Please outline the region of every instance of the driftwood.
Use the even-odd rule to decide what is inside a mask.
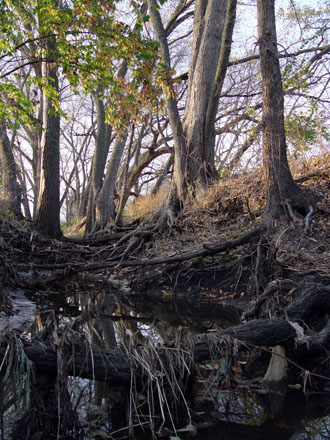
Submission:
[[[286,309],[288,317],[303,321],[307,324],[318,316],[324,315],[330,311],[330,279],[326,277],[311,277],[305,279],[301,291],[300,296]]]
[[[66,348],[66,356],[69,375],[105,381],[116,384],[129,382],[131,377],[131,362],[129,356],[118,349],[107,350],[82,344],[74,344]],[[283,320],[255,320],[248,323],[218,332],[211,337],[219,347],[235,339],[242,343],[237,347],[242,350],[249,346],[271,346],[282,345],[294,349],[297,333],[291,324]],[[55,350],[49,346],[37,343],[25,343],[24,348],[25,354],[35,365],[39,372],[49,375],[56,375],[57,369],[57,355]],[[214,355],[214,346],[207,337],[197,337],[193,349],[193,359],[196,363],[211,359]],[[330,348],[329,333],[316,336],[308,340],[308,344],[304,344],[304,352],[307,353],[309,345],[315,352]],[[7,348],[3,347],[0,350],[0,358],[4,357]],[[158,349],[160,353],[167,349],[163,347]],[[324,346],[326,340],[328,347]],[[301,354],[301,347],[298,352]]]
[[[297,288],[300,293],[294,303],[287,307],[288,320],[278,319],[258,319],[239,325],[205,335],[194,336],[188,347],[184,347],[184,351],[190,352],[195,363],[211,359],[216,354],[213,348],[237,339],[240,350],[250,347],[270,347],[281,345],[287,348],[292,360],[298,359],[303,361],[303,368],[315,367],[319,368],[327,367],[319,362],[320,358],[325,358],[330,347],[330,324],[324,319],[325,324],[320,326],[318,333],[307,336],[303,333],[303,327],[296,325],[297,321],[303,326],[302,319],[306,319],[317,312],[319,317],[326,315],[330,308],[330,279],[326,277],[310,277]],[[129,354],[118,349],[110,350],[105,350],[80,341],[70,342],[66,340],[64,352],[67,361],[69,374],[85,378],[94,379],[115,383],[127,383],[131,377],[131,363]],[[50,345],[35,342],[31,343],[22,342],[26,356],[35,364],[37,369],[44,374],[57,374],[57,353]],[[0,360],[4,359],[7,347],[0,347]],[[159,352],[165,351],[167,347],[159,347]]]

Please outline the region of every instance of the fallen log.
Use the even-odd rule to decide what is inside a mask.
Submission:
[[[286,308],[286,313],[290,319],[301,320],[308,324],[310,323],[310,320],[315,319],[315,317],[327,314],[330,310],[330,277],[308,277],[299,287],[299,295],[291,305]]]
[[[129,355],[118,349],[107,350],[81,343],[74,343],[70,346],[66,345],[66,357],[69,375],[104,381],[117,384],[130,382],[131,377],[131,362]],[[220,348],[222,343],[227,343],[235,338],[239,341],[256,346],[272,346],[279,345],[294,347],[296,331],[289,323],[283,320],[256,320],[245,324],[217,332],[211,336],[215,342]],[[44,374],[57,375],[57,357],[56,350],[49,346],[37,342],[27,343],[22,342],[24,352],[28,359],[34,363],[38,371]],[[211,347],[210,336],[197,337],[192,351],[194,362],[200,362],[214,358],[214,341]],[[0,358],[2,361],[6,354],[6,347],[2,346],[0,350]],[[165,353],[166,347],[159,347],[159,353]],[[185,347],[184,351],[189,356]],[[243,344],[240,348],[244,348]]]
[[[68,365],[68,373],[72,376],[76,376],[89,379],[105,381],[112,383],[125,383],[129,382],[131,375],[131,364],[129,358],[117,349],[109,350],[101,349],[95,346],[91,347],[83,344],[75,344],[68,348],[66,354],[66,358]],[[57,353],[52,347],[36,343],[31,343],[24,346],[24,351],[26,355],[35,365],[38,371],[44,374],[53,375],[57,375]],[[4,349],[0,349],[0,356],[3,356]]]
[[[312,277],[299,285],[297,290],[298,296],[294,303],[285,309],[290,321],[278,319],[258,319],[236,326],[203,335],[195,336],[192,340],[193,344],[182,348],[184,353],[196,363],[214,358],[216,352],[221,358],[221,346],[236,340],[242,343],[237,345],[240,350],[244,350],[244,345],[259,347],[265,346],[270,347],[280,345],[286,348],[292,361],[298,360],[302,367],[307,369],[313,367],[324,373],[322,360],[326,360],[327,352],[330,348],[330,324],[324,324],[315,330],[312,335],[299,335],[299,331],[303,332],[303,328],[292,325],[296,321],[306,320],[317,311],[327,313],[330,309],[329,278]],[[115,383],[127,383],[131,380],[132,364],[129,353],[118,349],[112,350],[106,350],[90,345],[85,341],[74,339],[71,343],[67,337],[61,354],[65,356],[68,366],[69,375]],[[48,343],[28,342],[21,340],[21,345],[27,358],[31,360],[39,371],[45,374],[57,375],[57,351]],[[8,354],[7,345],[4,341],[0,349],[0,362],[5,368]],[[165,354],[166,347],[151,348]],[[317,363],[313,363],[313,359],[317,359]],[[236,314],[228,313],[232,317]],[[219,347],[218,351],[213,348]],[[144,346],[140,348],[149,349]]]

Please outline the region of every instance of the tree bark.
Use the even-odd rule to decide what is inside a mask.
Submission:
[[[230,51],[232,34],[235,19],[236,1],[216,0],[205,1],[197,0],[195,8],[194,20],[193,47],[190,63],[188,93],[183,123],[181,121],[176,100],[174,96],[170,81],[163,81],[163,87],[167,111],[173,134],[174,146],[174,161],[171,188],[167,205],[175,212],[186,203],[193,199],[201,200],[204,196],[209,182],[215,175],[214,162],[214,125],[220,94],[228,63]],[[171,63],[166,35],[160,15],[157,9],[155,0],[148,0],[148,4],[152,23],[158,41],[160,45],[162,58],[165,69],[170,71]],[[206,127],[210,132],[206,134]]]
[[[90,233],[94,227],[96,219],[96,208],[95,203],[98,192],[102,186],[103,182],[103,176],[110,144],[112,130],[110,125],[106,124],[105,119],[105,109],[103,100],[101,95],[102,93],[102,88],[99,88],[93,95],[97,111],[97,129],[95,150],[93,157],[90,182],[88,196],[86,216],[86,222],[85,233]]]
[[[212,151],[205,152],[205,124],[207,111],[210,101],[220,54],[225,18],[227,0],[212,0],[206,3],[198,1],[196,5],[196,11],[194,19],[194,32],[193,51],[188,76],[189,80],[187,102],[186,101],[184,120],[184,132],[187,144],[187,152],[189,164],[187,168],[190,186],[196,181],[196,191],[197,197],[203,197],[210,175],[214,174],[213,170],[214,162]]]
[[[56,238],[60,238],[62,234],[60,226],[60,168],[59,164],[60,152],[60,117],[45,89],[43,91],[43,121],[41,143],[41,152],[40,183],[37,208],[36,221],[36,227],[39,232],[48,236]],[[48,60],[42,62],[42,78],[49,83],[57,95],[59,91],[57,71],[57,67],[54,59],[54,65]],[[52,36],[44,39],[46,52],[50,53],[56,49],[56,41]]]
[[[20,217],[22,216],[21,208],[20,203],[21,203],[20,198],[19,189],[17,183],[17,172],[16,165],[14,157],[9,138],[7,134],[6,126],[4,121],[0,119],[0,154],[2,169],[1,171],[2,177],[3,192],[4,198],[8,204],[9,210]]]
[[[236,17],[237,0],[228,0],[224,26],[222,37],[220,54],[211,93],[206,112],[205,129],[205,145],[204,147],[205,153],[206,162],[209,156],[210,166],[212,166],[209,171],[214,178],[214,157],[215,135],[215,123],[221,92],[225,78],[229,61],[231,50],[233,33]]]
[[[164,93],[166,107],[172,131],[174,144],[174,160],[172,182],[168,203],[175,212],[186,198],[188,193],[187,183],[185,179],[186,161],[186,145],[180,116],[176,100],[173,94],[168,89],[167,81],[162,81],[163,95]],[[160,45],[162,59],[164,66],[164,70],[171,71],[171,62],[166,33],[157,6],[156,0],[147,0],[151,21],[158,41]]]
[[[120,136],[118,135],[110,158],[107,167],[107,169],[103,184],[96,198],[96,220],[92,231],[103,230],[107,226],[110,221],[114,221],[116,216],[114,197],[114,195],[117,177],[118,172],[125,147],[127,138],[127,129],[124,134]]]
[[[314,321],[318,320],[319,324],[322,323],[320,317],[329,313],[330,311],[330,304],[329,300],[330,296],[330,279],[327,277],[309,277],[300,289],[300,295],[286,310],[287,314],[290,319],[301,320],[310,326],[310,321]]]
[[[277,46],[274,0],[258,0],[257,4],[258,12],[258,32],[263,90],[263,149],[264,167],[267,183],[267,205],[264,217],[266,224],[271,225],[274,218],[280,218],[287,214],[286,207],[288,203],[295,209],[307,214],[309,205],[315,205],[315,200],[303,193],[301,189],[294,181],[288,164],[284,122],[284,98],[279,60]]]
[[[187,173],[191,173],[190,182],[196,181],[196,194],[198,199],[200,193],[202,198],[209,182],[214,178],[215,174],[214,160],[215,130],[214,126],[221,92],[228,65],[232,40],[232,36],[236,15],[236,0],[213,0],[202,6],[197,4],[194,25],[194,39],[192,59],[189,71],[189,80],[188,95],[184,118],[184,130],[190,162]]]
[[[117,384],[122,383],[128,383],[131,379],[131,363],[128,356],[118,349],[107,350],[95,346],[91,347],[86,343],[85,345],[81,344],[73,344],[66,353],[68,362],[68,371],[69,375],[85,378],[99,380]],[[219,348],[223,342],[228,344],[229,338],[234,338],[244,343],[256,346],[271,346],[280,345],[292,347],[295,343],[296,331],[287,321],[281,320],[257,320],[221,331],[217,332],[216,336],[220,338],[218,342]],[[36,366],[41,373],[52,375],[56,375],[57,371],[57,355],[55,350],[48,345],[36,343],[24,344],[24,351],[26,355]],[[193,358],[195,362],[200,362],[214,358],[215,352],[207,338],[199,337],[195,343],[193,349]],[[0,347],[0,358],[2,359],[6,352],[6,347]],[[160,353],[164,349],[160,348]],[[243,344],[240,349],[244,348]]]
[[[113,152],[109,161],[105,178],[103,178],[106,161],[111,141],[112,128],[105,120],[106,113],[102,96],[102,88],[99,88],[94,97],[97,109],[97,130],[96,147],[94,153],[88,197],[85,233],[88,234],[104,228],[115,216],[114,197],[115,183],[117,176],[121,158],[124,150],[127,132],[117,136]],[[118,72],[118,78],[125,78],[128,68],[127,62],[124,60],[121,65]]]

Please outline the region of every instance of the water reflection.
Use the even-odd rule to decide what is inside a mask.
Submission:
[[[312,393],[307,396],[301,391],[292,390],[284,394],[280,391],[273,392],[262,388],[257,389],[253,386],[249,388],[238,387],[234,390],[218,392],[216,406],[212,411],[212,404],[206,405],[202,403],[201,408],[205,410],[199,413],[200,419],[196,426],[210,425],[198,433],[197,439],[224,440],[230,439],[241,440],[279,440],[322,440],[330,438],[330,419],[327,415],[330,411],[330,396],[326,393]]]
[[[15,290],[14,292],[10,291],[7,296],[7,300],[10,305],[10,314],[4,312],[0,312],[0,330],[2,331],[6,330],[10,331],[14,330],[19,331],[24,331],[32,325],[37,308],[35,302],[29,300],[24,290]]]
[[[190,384],[194,399],[189,400],[189,417],[181,412],[177,419],[172,413],[174,427],[169,425],[168,432],[162,425],[161,405],[155,404],[159,413],[144,413],[144,422],[152,419],[159,422],[153,435],[148,431],[134,430],[136,437],[142,439],[157,438],[183,440],[188,438],[218,440],[287,440],[315,440],[330,439],[330,393],[323,392],[304,394],[301,390],[289,389],[285,386],[281,389],[267,389],[261,382],[244,379],[241,375],[234,381],[223,382],[219,377],[220,366],[225,363],[223,359],[218,362],[204,363],[202,367],[203,373]],[[128,308],[114,306],[114,301],[102,296],[94,297],[92,307],[88,295],[77,295],[70,297],[49,296],[41,302],[37,294],[38,309],[31,298],[21,297],[17,291],[13,300],[21,312],[13,315],[21,317],[24,323],[36,313],[41,313],[45,307],[56,309],[57,327],[73,326],[79,316],[86,310],[91,312],[78,330],[90,341],[97,345],[111,348],[124,343],[130,345],[160,345],[164,343],[170,343],[177,348],[180,338],[189,337],[189,329],[185,327],[172,327],[167,324],[163,315],[159,316],[155,313],[153,320],[144,316],[139,323],[139,317]],[[91,439],[101,435],[105,438],[129,438],[129,425],[134,426],[140,424],[139,419],[127,419],[131,389],[70,377],[66,385],[71,401],[71,409],[78,415],[84,434],[82,438]],[[18,403],[17,384],[13,382],[10,389],[7,380],[8,397],[6,402],[6,388],[2,388],[5,414],[3,421],[3,429],[12,425],[13,418],[22,415],[28,404],[20,407]],[[150,410],[151,406],[146,404],[146,399],[155,398],[143,391],[135,403],[145,409]],[[10,328],[17,328],[14,319],[6,317],[6,323],[10,322]],[[25,383],[21,392],[34,393]],[[5,429],[3,438],[10,438],[9,430]],[[199,325],[197,321],[193,325],[194,329]],[[97,312],[96,305],[102,307]],[[98,313],[104,314],[100,320]],[[118,321],[115,312],[121,317]],[[188,317],[192,323],[192,315]]]

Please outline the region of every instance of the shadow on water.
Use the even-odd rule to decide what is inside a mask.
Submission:
[[[69,378],[65,387],[66,399],[71,398],[70,412],[80,419],[81,430],[79,435],[72,432],[70,437],[60,437],[55,433],[50,438],[80,438],[92,439],[129,438],[129,424],[135,425],[134,434],[139,439],[156,438],[174,440],[193,438],[199,440],[280,440],[320,440],[330,438],[330,395],[327,391],[303,393],[298,384],[294,383],[281,389],[267,389],[260,379],[246,378],[239,367],[240,363],[244,366],[245,361],[243,356],[238,362],[230,364],[231,377],[222,377],[223,360],[203,362],[186,388],[189,395],[183,406],[184,410],[170,416],[173,420],[168,424],[168,417],[162,416],[162,412],[167,410],[164,402],[153,406],[155,413],[149,414],[151,406],[146,404],[146,400],[155,398],[143,383],[139,385],[139,395],[134,404],[141,407],[141,412],[146,411],[142,418],[128,420],[127,415],[132,403],[129,398],[133,387],[119,387],[101,384],[101,395],[96,399],[96,393],[100,393],[98,381]],[[191,336],[187,323],[191,323],[194,330],[207,327],[201,315],[210,316],[206,302],[199,309],[195,320],[192,312],[196,307],[186,309],[182,304],[173,308],[175,312],[175,319],[167,313],[169,320],[178,322],[178,327],[169,326],[165,320],[166,316],[164,302],[159,301],[159,314],[155,305],[152,310],[146,307],[146,316],[130,309],[120,309],[120,319],[113,311],[105,317],[114,324],[116,339],[120,345],[128,338],[132,342],[137,331],[139,332],[138,344],[156,345],[164,342],[170,346],[175,346],[174,335],[183,334],[186,339]],[[2,330],[30,331],[34,316],[51,309],[55,311],[58,327],[62,322],[73,323],[87,304],[78,297],[62,297],[58,295],[40,295],[30,292],[17,291],[10,294],[13,309],[11,316],[6,315],[0,316],[0,325]],[[6,401],[4,382],[9,378],[2,376],[2,385],[1,390],[4,408],[2,412],[2,438],[8,439],[13,438],[9,432],[9,427],[27,410],[24,417],[28,414],[30,402],[25,402],[24,407],[19,407],[16,401]],[[55,377],[47,378],[41,376],[36,378],[36,386],[47,386],[42,392],[49,397],[49,390],[55,390],[59,386]],[[141,430],[141,426],[150,419],[159,420],[154,426],[152,435],[149,430]],[[25,384],[21,392],[30,393],[29,399],[33,399],[34,387],[28,390]],[[217,309],[223,313],[227,312],[223,305],[218,305]],[[91,331],[90,322],[83,330],[86,334]],[[22,437],[15,438],[45,438],[41,431],[40,436]],[[237,318],[234,313],[228,313],[228,320]],[[213,308],[212,324],[217,320]],[[92,340],[93,336],[89,334],[86,339]],[[13,394],[15,400],[22,397]],[[21,374],[27,374],[25,369]],[[50,407],[55,402],[49,402]]]
[[[233,393],[223,394],[216,409],[208,411],[209,422],[210,426],[200,430],[196,438],[200,440],[204,439],[217,440],[265,440],[294,440],[319,440],[329,438],[330,430],[330,419],[326,416],[329,412],[330,397],[326,394],[311,394],[307,397],[300,391],[291,390],[284,394],[271,392],[263,394],[260,390],[254,393],[248,390],[237,390]],[[277,407],[277,413],[272,413],[274,406]]]

